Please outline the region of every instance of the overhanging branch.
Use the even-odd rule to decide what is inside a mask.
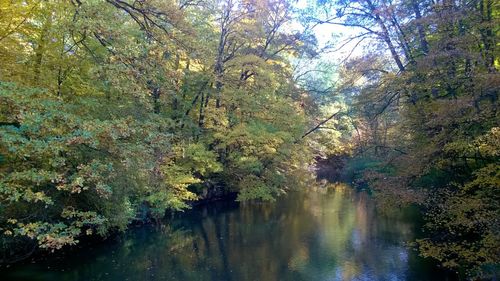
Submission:
[[[339,112],[334,113],[326,119],[317,124],[317,125],[308,131],[301,137],[302,139],[304,138],[318,129],[324,124],[329,121],[335,117],[339,114],[341,113],[341,111],[337,111]]]

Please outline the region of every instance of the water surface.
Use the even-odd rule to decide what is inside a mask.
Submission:
[[[413,240],[417,228],[414,215],[407,211],[398,211],[390,215],[377,214],[373,203],[367,194],[354,192],[347,188],[313,190],[306,192],[294,192],[272,204],[222,202],[194,209],[171,218],[166,226],[145,226],[133,229],[117,239],[109,240],[104,243],[39,262],[0,269],[4,280],[220,280],[242,281],[247,280],[269,281],[282,280],[371,280],[420,280],[424,281],[445,280],[445,276],[430,262],[419,258],[415,252],[405,247],[405,242]]]

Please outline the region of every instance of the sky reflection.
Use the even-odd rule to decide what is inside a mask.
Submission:
[[[225,202],[192,210],[171,219],[168,225],[157,227],[144,227],[133,230],[116,241],[109,241],[93,248],[76,251],[66,256],[58,257],[39,263],[17,266],[4,273],[8,280],[228,280],[257,280],[261,281],[290,280],[371,280],[443,280],[442,275],[404,246],[404,242],[413,239],[415,226],[411,218],[401,211],[391,215],[379,215],[367,194],[354,192],[347,188],[338,185],[337,188],[319,189],[301,193],[293,193],[273,204],[251,203],[240,204]]]

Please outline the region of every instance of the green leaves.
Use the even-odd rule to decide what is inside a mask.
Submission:
[[[271,186],[258,177],[252,175],[243,179],[239,184],[240,191],[237,198],[238,201],[255,200],[271,201],[275,201],[275,197],[280,193],[278,189],[274,186]]]
[[[311,160],[309,150],[294,142],[304,130],[306,117],[289,91],[297,91],[291,76],[292,67],[286,57],[299,55],[301,37],[281,30],[290,19],[290,2],[251,2],[241,6],[253,12],[246,14],[232,8],[226,37],[220,36],[223,28],[213,11],[225,8],[220,5],[188,5],[180,9],[179,3],[170,1],[90,1],[79,3],[55,1],[31,3],[11,2],[1,4],[0,11],[9,11],[9,16],[0,18],[0,57],[3,63],[0,68],[0,103],[0,231],[7,236],[5,250],[16,241],[30,241],[51,250],[78,243],[78,237],[85,235],[104,235],[115,230],[124,230],[133,219],[161,218],[167,210],[182,210],[199,197],[192,190],[200,187],[206,195],[210,188],[240,192],[239,200],[271,200],[285,191],[286,171],[299,169]],[[221,73],[214,73],[216,57],[224,61]]]
[[[43,92],[3,83],[0,88],[1,97],[10,101],[11,107],[2,112],[7,116],[17,112],[15,121],[19,122],[19,127],[1,126],[0,151],[8,164],[0,167],[0,201],[4,207],[0,216],[0,227],[9,233],[37,240],[41,248],[58,249],[65,245],[75,244],[82,231],[90,235],[95,227],[101,235],[115,228],[124,228],[135,215],[132,206],[141,204],[147,197],[145,193],[148,183],[153,183],[152,161],[137,162],[141,159],[155,159],[154,152],[169,151],[170,135],[158,132],[158,128],[168,126],[168,120],[157,122],[154,118],[139,122],[130,118],[106,120],[83,114],[91,110],[80,107],[75,111],[75,104],[62,102]],[[161,207],[160,214],[168,208],[180,209],[186,207],[183,201],[195,199],[192,194],[179,192],[189,184],[198,181],[189,179],[196,168],[184,170],[171,175],[170,182],[156,182],[169,188],[165,194],[170,194],[170,203]],[[189,151],[189,157],[205,174],[221,168],[211,161],[213,155],[199,147],[192,146]],[[5,224],[8,219],[16,220],[16,225],[12,229]],[[133,189],[129,192],[125,192],[128,183]],[[136,176],[142,179],[135,181]]]
[[[210,174],[222,171],[222,166],[216,160],[216,153],[209,151],[201,144],[190,144],[185,147],[180,145],[175,147],[164,162],[160,167],[162,184],[149,195],[145,200],[152,205],[155,215],[161,217],[166,209],[181,210],[188,207],[185,201],[193,201],[197,199],[197,195],[187,189],[189,186],[197,183],[201,183],[205,177],[210,176]]]
[[[347,62],[340,70],[341,83],[339,89],[346,97],[354,99],[352,114],[356,132],[351,139],[357,143],[356,151],[365,159],[374,159],[378,163],[363,175],[379,202],[387,202],[395,205],[416,203],[421,205],[427,221],[426,238],[419,241],[421,254],[437,259],[446,267],[459,271],[468,270],[469,277],[479,279],[487,266],[500,264],[498,250],[500,243],[498,189],[498,168],[500,148],[498,128],[498,92],[500,81],[498,74],[498,55],[493,44],[499,37],[492,28],[498,21],[498,12],[491,1],[479,1],[471,5],[460,2],[424,7],[420,1],[412,1],[386,6],[376,1],[362,1],[354,5],[345,1],[330,1],[333,5],[343,9],[335,23],[360,26],[366,29],[356,35],[360,38],[372,33],[378,34],[374,42],[382,39],[387,48],[380,50],[380,45],[366,46],[364,55]],[[393,70],[396,63],[399,71]]]

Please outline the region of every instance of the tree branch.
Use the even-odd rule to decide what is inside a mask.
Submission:
[[[341,113],[341,111],[337,111],[339,112],[334,113],[326,119],[322,121],[317,125],[305,133],[301,138],[304,138],[318,129],[324,124],[329,121],[335,117],[339,114]]]

